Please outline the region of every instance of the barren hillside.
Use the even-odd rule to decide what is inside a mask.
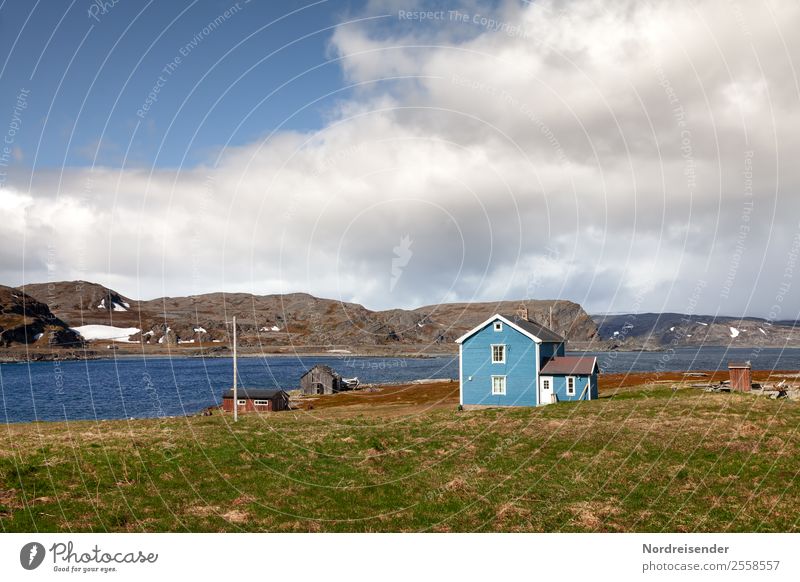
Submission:
[[[81,344],[80,337],[67,326],[67,324],[54,315],[47,305],[16,289],[0,285],[0,346],[5,348],[12,347],[40,345],[55,346],[76,346]]]
[[[137,332],[125,337],[131,343],[153,347],[176,346],[188,347],[215,346],[219,349],[229,341],[230,321],[236,315],[240,346],[270,350],[287,347],[325,351],[367,347],[389,350],[400,348],[404,351],[438,352],[455,350],[454,339],[496,312],[512,314],[522,302],[462,303],[427,306],[412,310],[373,311],[357,304],[319,298],[303,293],[261,296],[243,293],[214,293],[185,297],[167,297],[144,301],[138,301],[95,283],[75,281],[26,285],[25,291],[40,301],[48,303],[55,314],[72,326],[112,326],[116,328],[136,328]],[[552,306],[552,323],[555,330],[572,342],[587,342],[597,338],[597,326],[579,305],[568,301],[525,300],[531,319],[548,325]]]

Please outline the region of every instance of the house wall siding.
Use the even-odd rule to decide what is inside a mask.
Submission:
[[[596,373],[590,376],[584,375],[572,375],[575,379],[575,395],[571,396],[567,394],[567,375],[553,375],[554,394],[556,395],[559,402],[568,401],[575,401],[579,400],[586,387],[587,382],[590,382],[590,389],[583,396],[583,400],[598,399],[597,377]]]
[[[466,405],[513,406],[537,406],[537,361],[539,356],[537,344],[525,335],[505,324],[500,332],[494,330],[493,321],[464,341],[461,348],[461,402]],[[506,395],[492,395],[492,375],[506,375]],[[492,344],[502,344],[506,346],[506,362],[501,364],[492,364]]]
[[[300,378],[300,387],[304,395],[314,395],[318,394],[317,385],[321,384],[323,388],[321,393],[326,395],[336,393],[342,389],[340,378],[339,376],[319,366],[315,366]]]
[[[730,374],[731,386],[734,391],[749,392],[751,389],[752,382],[751,377],[751,370],[748,368],[730,368]]]
[[[238,412],[258,412],[281,411],[287,408],[286,398],[276,397],[267,400],[267,404],[259,405],[254,404],[256,399],[239,398],[247,401],[246,404],[238,406]],[[222,404],[222,409],[227,412],[233,412],[233,398],[223,397]]]

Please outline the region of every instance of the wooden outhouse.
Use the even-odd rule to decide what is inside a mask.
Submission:
[[[730,373],[731,391],[748,392],[751,390],[752,383],[751,372],[751,363],[749,362],[729,362],[728,366]]]

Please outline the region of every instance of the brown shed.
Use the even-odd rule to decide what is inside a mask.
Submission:
[[[746,392],[750,392],[752,383],[751,376],[751,365],[749,361],[747,362],[729,362],[728,366],[730,373],[731,388],[733,391]]]
[[[300,386],[301,390],[304,395],[313,395],[332,394],[343,390],[347,388],[340,375],[327,365],[318,364],[307,371],[300,379]]]
[[[279,411],[288,409],[289,405],[289,396],[285,391],[278,389],[264,389],[240,388],[237,390],[238,412],[269,411]],[[222,406],[224,411],[229,412],[233,412],[233,390],[231,388],[223,394]]]

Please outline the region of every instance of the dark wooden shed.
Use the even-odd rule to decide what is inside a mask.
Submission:
[[[728,366],[730,372],[731,390],[742,392],[750,392],[752,384],[751,373],[751,366],[750,362],[729,362]]]
[[[301,390],[304,395],[313,395],[332,394],[346,389],[346,385],[342,380],[341,376],[328,366],[319,363],[307,371],[300,379],[300,386]]]
[[[240,388],[237,390],[238,412],[279,411],[288,409],[289,405],[289,396],[285,391],[278,389],[268,389]],[[223,394],[222,406],[224,411],[233,412],[233,390],[230,389]]]

